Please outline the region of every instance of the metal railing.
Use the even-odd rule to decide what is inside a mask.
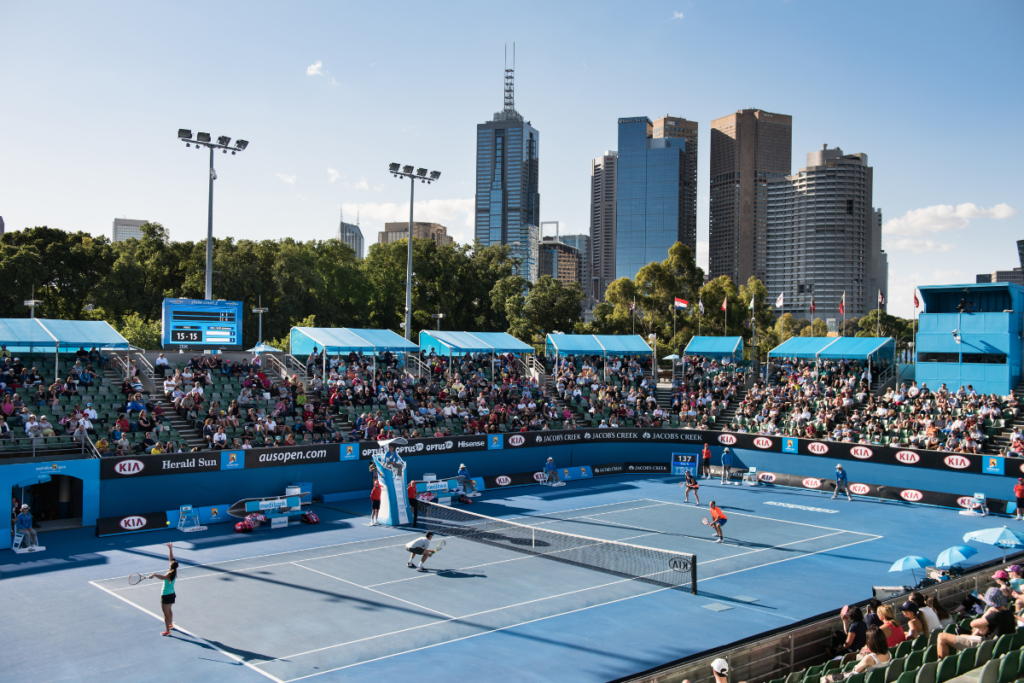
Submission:
[[[276,372],[282,379],[288,375],[287,366],[276,356],[271,354],[261,354],[261,362],[263,369],[269,373]]]
[[[57,442],[55,446],[48,443],[46,439],[56,439],[60,437],[39,437],[28,439],[31,443],[30,447],[25,447],[23,452],[27,456],[30,452],[32,458],[41,457],[57,454],[66,455],[77,450],[83,457],[92,458],[100,457],[98,450],[88,437],[81,441]],[[13,451],[12,453],[16,458],[19,451]],[[26,439],[19,440],[22,444]]]
[[[827,617],[823,615],[815,621],[793,629],[775,632],[765,637],[742,644],[710,651],[688,661],[667,665],[659,670],[619,679],[620,683],[679,683],[687,679],[692,683],[713,683],[715,677],[711,671],[711,662],[717,658],[725,658],[729,664],[730,679],[755,682],[777,679],[826,661],[825,647],[830,644],[833,631],[842,630],[842,621],[833,613]],[[934,594],[945,604],[959,603],[972,591],[982,592],[994,583],[989,577],[996,567],[1013,564],[1013,560],[1006,562],[999,560],[977,566],[970,574],[931,586],[920,591],[924,595]],[[905,593],[884,603],[895,606],[907,599]]]
[[[306,365],[294,356],[291,354],[284,354],[284,361],[286,369],[286,373],[291,374],[298,375],[300,379],[305,381],[309,379],[307,372]]]

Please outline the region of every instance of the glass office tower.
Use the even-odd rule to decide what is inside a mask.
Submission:
[[[686,176],[686,140],[682,138],[653,138],[653,123],[646,116],[618,119],[618,154],[616,192],[616,235],[615,278],[635,277],[639,269],[653,261],[659,262],[667,258],[669,248],[680,238],[687,217],[684,184]]]

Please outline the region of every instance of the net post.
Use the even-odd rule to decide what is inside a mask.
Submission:
[[[535,540],[536,530],[535,528],[531,528],[531,549],[535,550]]]
[[[691,593],[695,595],[698,593],[697,586],[697,556],[692,554],[691,563]]]

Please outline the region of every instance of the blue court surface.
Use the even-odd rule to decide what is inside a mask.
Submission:
[[[0,631],[5,653],[2,681],[163,681],[172,678],[209,681],[373,681],[445,676],[486,681],[607,681],[790,624],[871,596],[871,586],[911,583],[911,575],[887,573],[894,559],[911,554],[933,557],[971,530],[1013,522],[959,516],[955,511],[870,500],[832,500],[822,493],[765,487],[729,486],[702,480],[701,507],[685,503],[676,477],[606,477],[555,488],[533,487],[486,493],[466,510],[568,533],[697,555],[700,593],[658,586],[460,538],[450,538],[443,551],[427,561],[428,574],[407,569],[404,543],[420,535],[411,530],[366,526],[369,500],[314,506],[323,523],[237,536],[227,524],[189,535],[173,530],[96,540],[87,529],[45,534],[46,551],[37,555],[4,554],[0,568]],[[128,586],[129,573],[166,570],[166,541],[175,541],[179,569],[174,635],[160,637],[159,581]],[[725,543],[717,544],[701,521],[711,498],[728,514]],[[977,563],[1000,556],[999,550],[980,547]]]

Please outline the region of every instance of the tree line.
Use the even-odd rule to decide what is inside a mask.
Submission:
[[[787,314],[777,319],[763,284],[755,278],[737,286],[727,275],[706,282],[689,248],[676,242],[664,261],[647,264],[634,278],[619,278],[608,287],[605,301],[595,306],[592,323],[581,320],[584,292],[578,283],[565,285],[548,275],[531,284],[517,273],[519,264],[507,245],[438,245],[430,239],[413,239],[413,342],[421,330],[437,327],[432,314],[443,314],[441,330],[503,331],[539,347],[548,332],[657,335],[660,355],[681,351],[695,334],[744,336],[746,348],[755,339],[762,359],[784,336],[824,334],[825,322],[798,320]],[[30,228],[0,236],[0,274],[10,294],[0,300],[0,317],[28,317],[23,301],[33,296],[42,301],[35,315],[52,319],[104,319],[136,346],[159,349],[161,305],[164,298],[203,298],[205,286],[205,241],[172,242],[160,223],[142,225],[142,238],[113,243],[106,238],[43,227]],[[250,309],[263,302],[263,340],[285,350],[291,326],[389,329],[403,335],[407,240],[370,246],[366,259],[357,259],[352,249],[337,239],[297,241],[292,238],[258,241],[228,238],[214,240],[214,297],[244,302],[243,343],[247,348],[258,343],[258,318]],[[881,312],[882,336],[895,336],[903,348],[912,337],[911,322]],[[846,335],[874,336],[876,313],[847,321]],[[675,297],[690,301],[688,309],[674,311]],[[728,298],[728,311],[720,309]]]

